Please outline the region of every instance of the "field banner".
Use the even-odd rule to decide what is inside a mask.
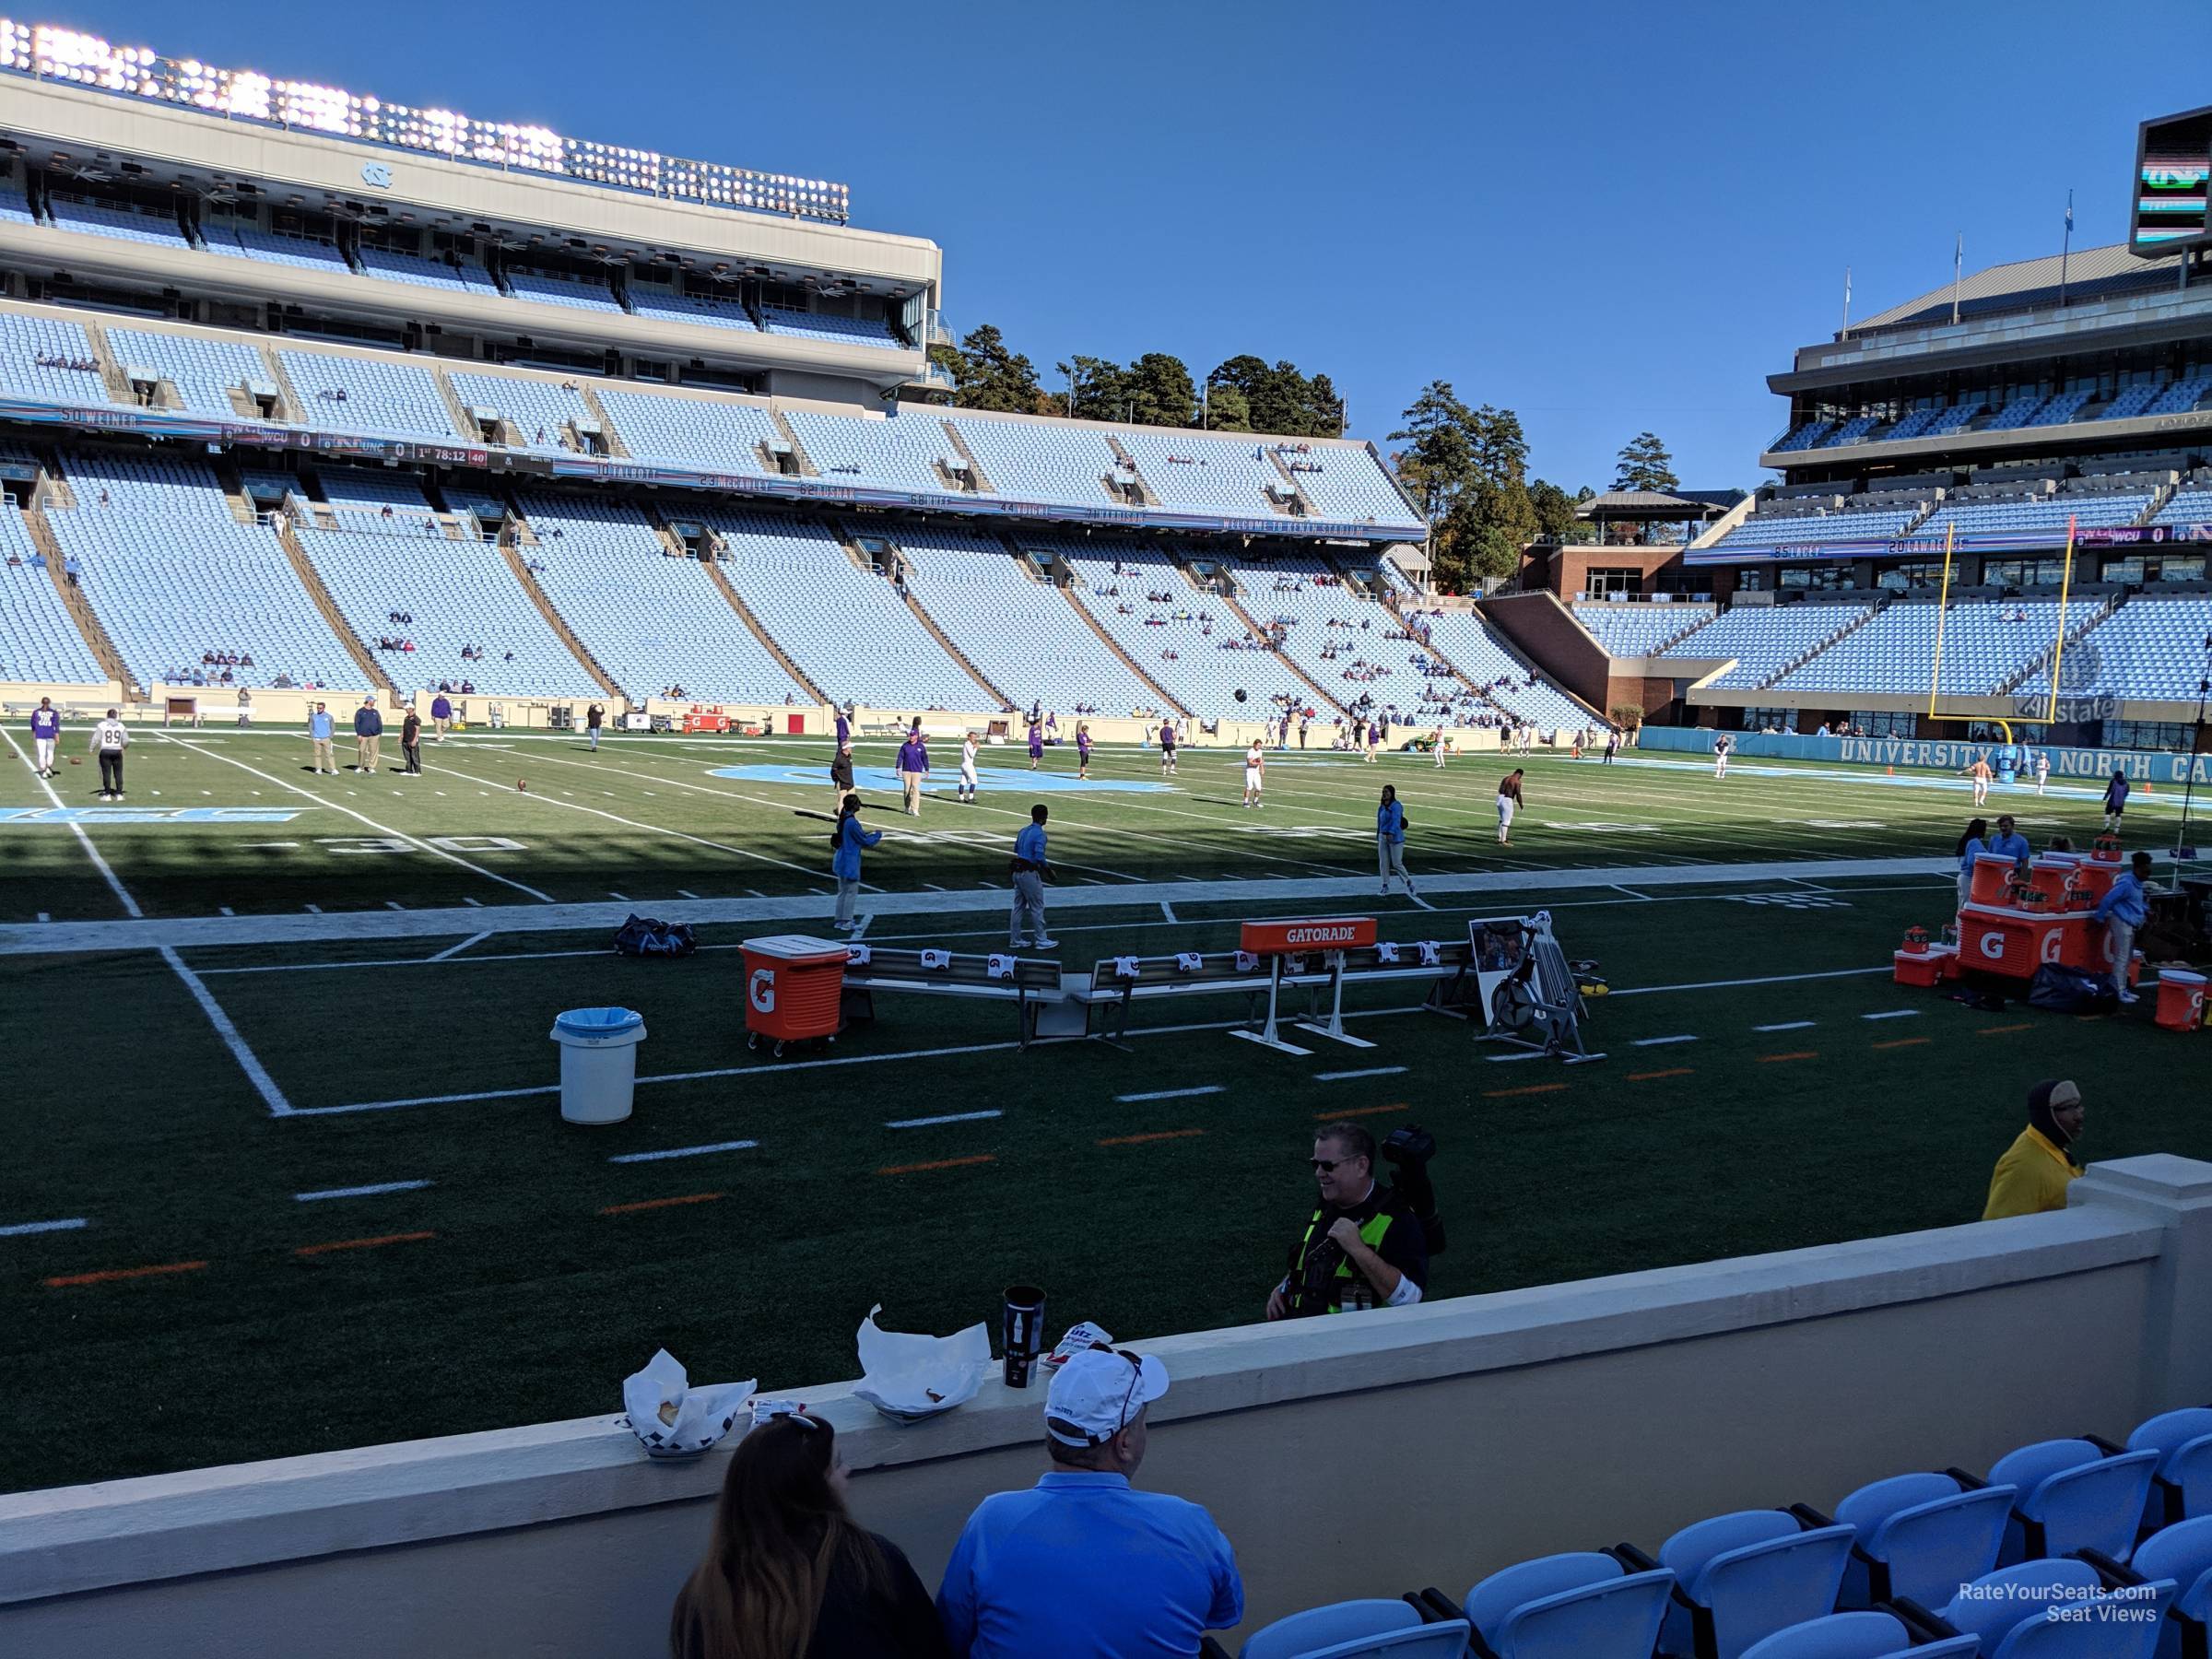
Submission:
[[[1733,733],[1735,756],[1824,760],[1866,766],[1902,766],[1959,772],[1981,758],[1995,766],[2005,745],[2001,739],[1986,741],[1840,737],[1820,735]],[[2132,781],[2179,784],[2189,781],[2192,770],[2198,783],[2212,783],[2212,756],[2058,747],[2031,742],[2024,746],[2050,757],[2053,778],[2081,781],[2107,779],[2120,770]],[[1715,733],[1707,729],[1645,726],[1638,736],[1638,748],[1710,755]]]

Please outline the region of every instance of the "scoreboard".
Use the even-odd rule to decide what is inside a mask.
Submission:
[[[2140,124],[2132,200],[2130,251],[2137,256],[2149,257],[2212,245],[2212,222],[2207,219],[2208,183],[2212,183],[2212,107],[2147,121]]]

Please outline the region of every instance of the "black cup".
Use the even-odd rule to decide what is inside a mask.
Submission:
[[[1046,1292],[1034,1286],[1014,1286],[1005,1291],[1002,1324],[1002,1343],[1004,1353],[1004,1381],[1008,1387],[1026,1388],[1041,1350]]]

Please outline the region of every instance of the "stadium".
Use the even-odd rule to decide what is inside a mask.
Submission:
[[[1036,1477],[1045,1373],[1007,1380],[1084,1320],[1168,1364],[1145,1483],[1202,1503],[1237,1547],[1241,1618],[1208,1627],[1225,1653],[1694,1659],[2202,1654],[2212,1617],[2212,864],[2197,852],[2212,785],[2212,113],[2142,123],[2129,242],[1969,273],[1801,347],[1759,391],[1787,403],[1755,489],[1616,489],[1580,505],[1588,535],[1531,542],[1513,578],[1454,594],[1404,458],[1353,436],[1168,427],[964,405],[935,243],[864,228],[844,183],[669,156],[0,19],[0,976],[26,1030],[4,1073],[0,1651],[27,1654],[659,1653],[742,1432],[672,1458],[624,1390],[663,1349],[739,1413],[797,1401],[836,1428],[857,1516],[899,1542],[933,1591],[978,1500]],[[1359,1154],[1430,1230],[1416,1305],[1277,1320],[1269,1299],[1347,1124],[1384,1144]],[[1977,1218],[2031,1084],[2058,1074],[2090,1090],[2092,1162],[2036,1213]],[[927,1406],[882,1404],[881,1331],[985,1338]],[[1960,828],[2005,812],[2034,850],[1974,858]],[[2137,853],[2152,877],[2140,924],[2105,926]]]

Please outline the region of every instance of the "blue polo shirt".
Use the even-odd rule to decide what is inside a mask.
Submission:
[[[2013,859],[2016,863],[2029,861],[2031,856],[2030,845],[2026,838],[2016,830],[2011,835],[2001,835],[1992,832],[1987,841],[1987,849],[1992,853]]]
[[[1014,853],[1016,857],[1041,866],[1047,863],[1047,835],[1044,827],[1032,821],[1019,831],[1016,839]]]
[[[947,1568],[936,1605],[955,1659],[1032,1659],[1039,1654],[1078,1652],[1124,1659],[1186,1659],[1196,1653],[1204,1631],[1234,1627],[1243,1618],[1243,1591],[1231,1546],[1202,1507],[1168,1494],[1134,1490],[1122,1474],[1053,1469],[1030,1490],[991,1495],[971,1514]]]

